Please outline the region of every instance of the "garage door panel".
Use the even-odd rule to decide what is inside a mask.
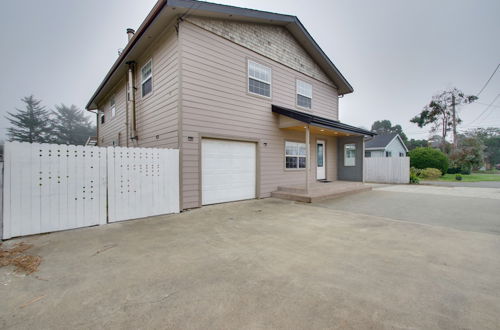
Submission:
[[[203,205],[255,198],[256,170],[256,147],[255,143],[224,140],[206,139],[202,139],[202,203]]]

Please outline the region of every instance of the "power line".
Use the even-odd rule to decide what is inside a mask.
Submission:
[[[464,126],[470,126],[475,122],[485,113],[489,110],[500,96],[500,92],[487,107],[481,112],[479,116],[478,116],[467,125]]]
[[[486,82],[484,86],[482,88],[476,95],[477,96],[479,96],[487,86],[499,68],[500,67],[500,63],[499,63],[494,71]]]

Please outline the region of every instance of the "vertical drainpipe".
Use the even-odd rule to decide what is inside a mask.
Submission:
[[[100,145],[99,144],[99,125],[100,127],[99,118],[100,120],[99,115],[99,110],[97,110],[96,113],[96,137],[97,141],[96,142],[96,146]]]
[[[310,186],[309,179],[310,173],[310,129],[309,125],[306,125],[306,192],[307,196],[309,194]]]
[[[135,93],[134,80],[135,62],[133,61],[126,62],[129,66],[128,71],[128,77],[129,97],[128,104],[131,111],[131,130],[130,128],[131,133],[130,140],[137,140],[137,125],[136,116]]]

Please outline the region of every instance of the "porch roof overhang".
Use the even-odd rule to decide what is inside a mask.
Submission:
[[[353,126],[345,124],[340,122],[311,114],[295,110],[290,109],[275,105],[272,105],[272,112],[292,119],[293,120],[313,126],[318,127],[322,129],[341,133],[341,135],[357,135],[372,136],[376,135],[376,133]],[[279,126],[282,128],[298,126],[292,122],[287,125]]]

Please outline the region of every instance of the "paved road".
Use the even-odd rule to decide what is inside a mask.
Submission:
[[[493,188],[500,188],[500,181],[493,181],[471,182],[467,182],[455,181],[451,182],[443,181],[421,181],[421,184],[430,185],[440,186],[459,187],[472,187]]]
[[[316,204],[319,206],[362,214],[379,216],[397,220],[448,227],[463,230],[487,233],[500,235],[500,189],[485,188],[445,187],[440,187],[417,185],[374,185],[374,190],[359,194],[321,202]]]

